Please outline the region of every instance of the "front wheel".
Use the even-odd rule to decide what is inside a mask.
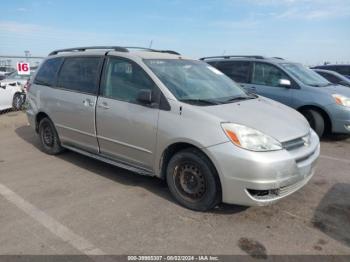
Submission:
[[[325,131],[325,122],[323,117],[318,111],[310,109],[311,110],[306,110],[302,112],[302,113],[309,123],[311,127],[317,134],[320,138],[322,137]]]
[[[216,206],[220,201],[220,186],[216,171],[213,165],[207,157],[200,151],[196,149],[185,149],[175,154],[171,159],[167,167],[167,183],[170,191],[176,200],[182,205],[190,209],[198,211],[206,211]]]
[[[58,135],[54,126],[52,122],[47,118],[45,118],[40,121],[39,126],[39,135],[42,148],[44,152],[51,155],[55,155],[61,153],[63,150],[60,143]]]

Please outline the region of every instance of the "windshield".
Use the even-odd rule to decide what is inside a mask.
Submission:
[[[321,87],[327,86],[331,84],[324,78],[312,70],[300,64],[292,63],[284,63],[280,65],[290,74],[299,80],[303,83],[310,86]]]
[[[209,65],[201,61],[172,59],[144,59],[145,64],[150,68],[177,99],[184,102],[202,104],[216,104],[230,102],[252,98],[232,80],[216,69]]]

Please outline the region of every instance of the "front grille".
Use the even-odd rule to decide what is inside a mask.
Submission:
[[[291,150],[299,148],[304,146],[305,144],[305,142],[302,137],[288,141],[282,143],[283,148],[287,150]]]
[[[289,185],[273,189],[261,190],[247,189],[247,191],[251,196],[252,197],[257,200],[271,200],[286,196],[296,191],[306,184],[313,172],[310,172],[305,178],[294,183]]]
[[[285,196],[292,192],[296,191],[298,189],[304,184],[305,184],[305,180],[306,179],[302,180],[294,184],[279,188],[279,192],[278,195],[281,196]]]

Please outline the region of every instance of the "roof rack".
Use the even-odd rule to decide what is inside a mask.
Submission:
[[[228,59],[233,58],[251,58],[260,59],[264,59],[264,57],[263,56],[251,55],[224,55],[222,56],[217,56],[205,57],[198,59],[201,60],[213,59],[220,58]]]
[[[273,57],[274,59],[285,60],[283,58],[279,57]]]
[[[130,52],[126,48],[118,46],[91,46],[89,47],[80,47],[64,49],[56,50],[50,53],[49,56],[58,54],[59,53],[64,52],[81,51],[91,50],[106,49],[110,49],[121,52]]]
[[[149,48],[139,47],[125,47],[123,48],[130,49],[137,49],[147,51],[154,52],[167,53],[176,55],[180,55],[181,54],[177,52],[172,50],[161,50]]]
[[[171,54],[180,55],[178,52],[170,50],[158,50],[149,48],[139,47],[130,47],[112,46],[92,46],[88,47],[79,47],[73,48],[61,49],[53,51],[49,54],[49,56],[56,55],[59,53],[66,52],[82,52],[88,50],[104,50],[102,49],[112,50],[120,52],[129,52],[129,49],[136,49],[153,52],[167,53]]]

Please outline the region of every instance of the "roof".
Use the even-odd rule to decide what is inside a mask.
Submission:
[[[350,67],[350,64],[328,64],[324,65],[320,65],[312,67],[314,68],[318,68],[322,69],[320,68],[333,67],[339,66],[346,67]]]

